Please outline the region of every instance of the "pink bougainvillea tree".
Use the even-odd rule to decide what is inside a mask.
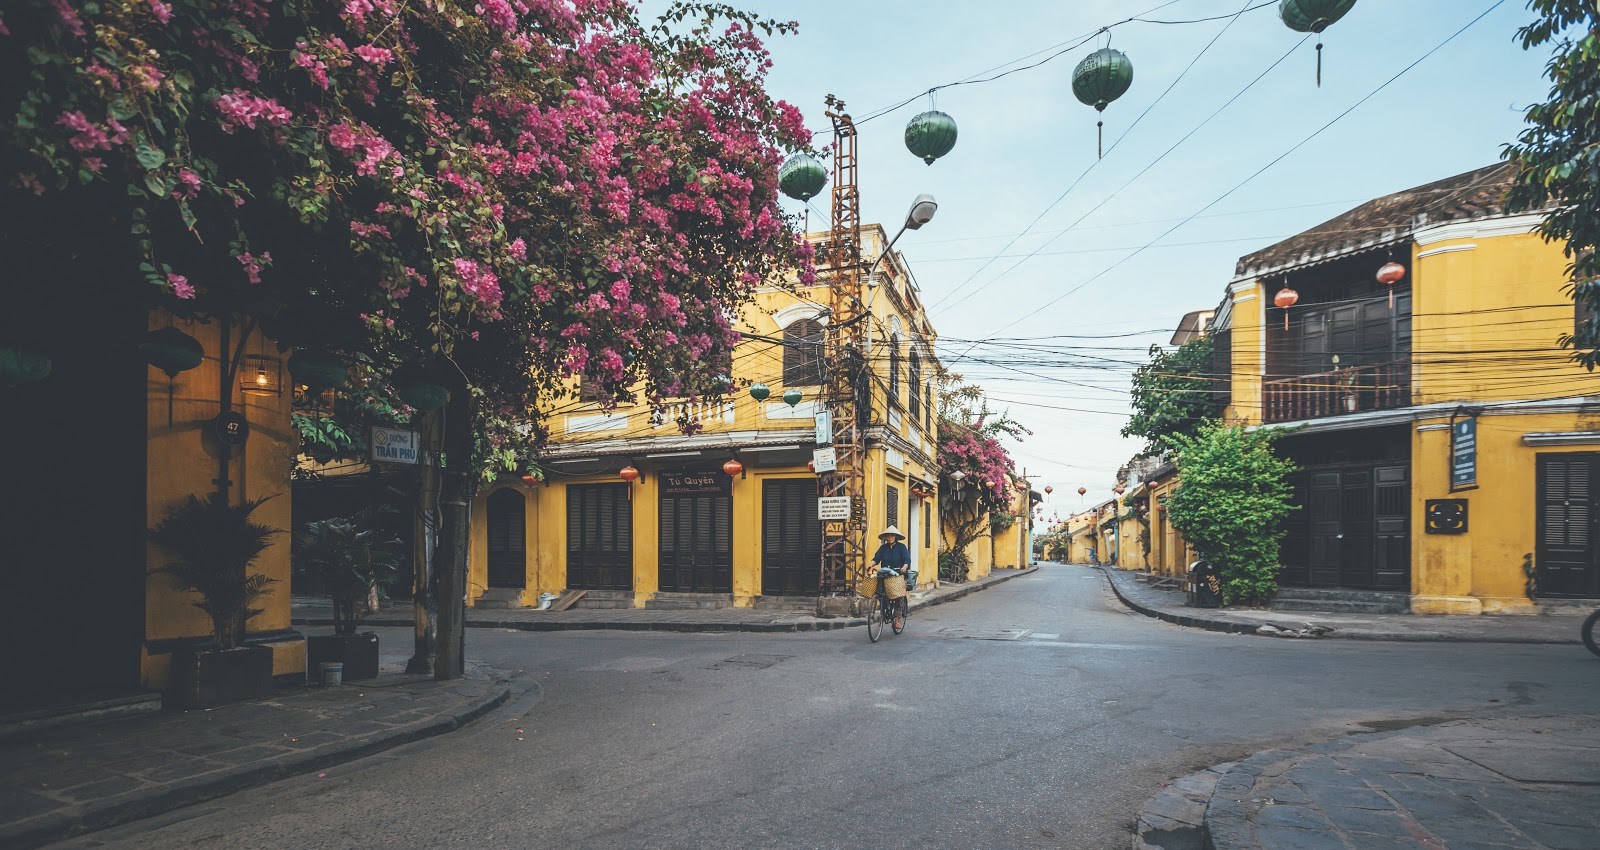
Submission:
[[[1015,465],[1000,437],[1020,438],[1031,432],[1005,414],[990,411],[982,390],[975,385],[964,383],[959,375],[945,373],[940,375],[939,433],[937,457],[940,470],[940,516],[948,544],[940,554],[941,579],[964,581],[969,563],[967,548],[991,530],[1007,527],[1015,520]]]
[[[793,29],[716,3],[680,2],[651,22],[620,0],[20,0],[0,6],[0,197],[14,225],[0,233],[13,303],[60,310],[86,304],[165,308],[201,316],[246,316],[287,347],[325,349],[360,366],[361,384],[380,396],[393,369],[427,368],[447,379],[445,504],[471,498],[472,477],[523,464],[545,436],[543,419],[582,385],[605,400],[716,395],[728,389],[719,368],[738,337],[729,321],[757,284],[805,262],[792,224],[779,213],[776,171],[784,153],[810,143],[798,110],[766,94],[768,59],[761,38]],[[445,566],[465,563],[464,508],[442,518],[440,553]],[[48,347],[28,309],[14,309],[0,324],[0,336]],[[440,587],[441,598],[460,598],[460,588]]]

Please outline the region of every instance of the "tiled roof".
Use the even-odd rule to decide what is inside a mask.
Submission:
[[[1452,220],[1479,218],[1504,214],[1504,198],[1512,177],[1509,164],[1499,163],[1379,198],[1368,202],[1285,241],[1239,259],[1235,272],[1238,277],[1258,276],[1316,264],[1352,254],[1409,240],[1415,229]]]

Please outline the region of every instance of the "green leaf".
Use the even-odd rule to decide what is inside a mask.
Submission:
[[[142,166],[149,170],[159,169],[166,161],[166,154],[160,149],[150,144],[143,144],[136,147],[136,157]]]

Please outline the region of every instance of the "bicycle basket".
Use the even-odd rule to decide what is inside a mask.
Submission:
[[[857,580],[856,587],[857,594],[863,597],[872,597],[876,595],[878,578],[874,575],[868,575]]]
[[[905,578],[899,575],[884,577],[884,583],[885,595],[891,599],[898,599],[907,596],[908,592]]]

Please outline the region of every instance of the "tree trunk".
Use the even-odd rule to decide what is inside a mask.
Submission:
[[[473,445],[473,422],[469,392],[463,380],[452,380],[450,401],[444,409],[443,440],[445,468],[442,472],[438,542],[434,560],[438,592],[437,625],[437,642],[434,660],[434,679],[441,680],[461,678],[464,668],[464,623],[469,531],[469,508],[473,493],[473,477],[470,470]]]
[[[437,631],[437,590],[433,565],[434,549],[438,541],[440,473],[439,462],[442,414],[435,412],[422,417],[421,428],[424,451],[423,463],[419,471],[415,505],[413,549],[413,584],[414,652],[406,667],[407,674],[432,674]]]

